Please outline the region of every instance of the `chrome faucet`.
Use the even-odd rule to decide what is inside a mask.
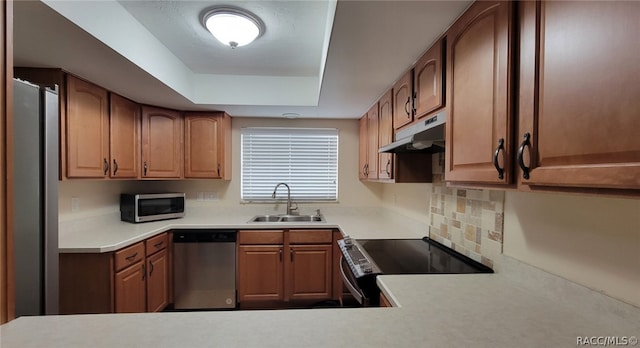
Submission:
[[[292,208],[291,193],[289,185],[285,183],[278,183],[275,187],[273,192],[272,194],[272,198],[275,199],[276,197],[276,192],[278,188],[282,185],[283,185],[287,188],[288,192],[287,197],[287,208],[286,214],[289,215],[294,215],[294,211],[298,209],[298,207]]]

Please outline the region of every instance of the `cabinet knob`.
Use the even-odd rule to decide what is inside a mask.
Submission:
[[[143,166],[143,175],[146,176],[147,174],[148,167],[147,165],[147,161],[144,161]]]
[[[504,138],[500,138],[498,142],[498,146],[496,149],[494,153],[493,159],[493,163],[498,173],[498,178],[502,180],[503,178],[504,180],[504,168],[501,168],[499,164],[499,160],[498,158],[501,151],[502,151],[504,155]]]
[[[523,178],[525,179],[529,179],[530,175],[529,176],[530,170],[531,168],[526,166],[524,162],[524,154],[525,148],[529,146],[530,148],[530,132],[529,134],[528,132],[524,134],[524,139],[519,147],[517,155],[518,163],[523,173]]]

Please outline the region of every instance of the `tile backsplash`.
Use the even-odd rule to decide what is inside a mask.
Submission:
[[[435,154],[434,159],[434,177],[430,202],[430,237],[435,240],[493,269],[495,262],[502,253],[504,206],[504,191],[498,191],[447,187],[443,179],[443,167],[442,162],[443,154]]]

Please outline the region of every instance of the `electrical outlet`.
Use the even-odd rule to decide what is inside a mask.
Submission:
[[[218,197],[217,192],[204,192],[204,199],[207,201],[213,201],[218,199]]]
[[[72,197],[71,200],[71,208],[72,212],[76,212],[80,210],[80,199],[76,197]]]
[[[397,202],[397,195],[395,194],[393,195],[392,196],[392,201],[395,206]]]

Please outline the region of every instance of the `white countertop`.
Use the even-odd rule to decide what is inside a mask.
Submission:
[[[79,220],[59,223],[59,252],[64,253],[96,253],[113,251],[135,243],[162,232],[173,229],[184,228],[275,229],[282,228],[338,228],[345,234],[357,239],[404,238],[420,238],[428,235],[428,225],[381,208],[352,208],[330,209],[322,212],[327,222],[321,223],[246,223],[249,219],[263,211],[261,208],[248,208],[244,209],[230,208],[210,208],[196,207],[188,209],[185,218],[135,224],[120,221],[119,215],[111,215],[95,217]]]
[[[640,336],[640,309],[617,301],[511,259],[503,274],[383,276],[378,278],[383,291],[401,307],[387,308],[233,311],[52,316],[19,318],[0,327],[0,344],[1,348],[26,347],[260,347],[537,347],[576,347],[577,337],[612,336],[620,339]]]
[[[577,338],[607,336],[634,343],[633,337],[640,337],[640,309],[611,298],[507,257],[502,257],[497,263],[501,272],[494,274],[452,275],[384,275],[377,278],[381,290],[397,308],[329,308],[302,310],[219,311],[55,316],[18,318],[0,327],[0,348],[25,347],[282,347],[577,347]],[[139,224],[127,224],[111,217],[61,224],[60,247],[63,252],[105,252],[120,248],[171,228],[187,227],[224,228],[256,228],[309,227],[305,225],[245,224],[252,215],[219,210],[215,213],[193,209],[185,219]],[[426,225],[386,211],[374,209],[352,209],[325,213],[327,223],[312,226],[338,228],[356,238],[417,238],[426,234]]]

